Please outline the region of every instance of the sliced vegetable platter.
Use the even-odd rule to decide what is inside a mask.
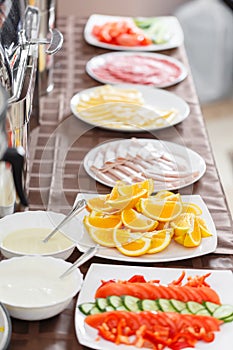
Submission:
[[[139,17],[135,18],[120,16],[111,16],[98,14],[94,14],[89,17],[84,30],[84,37],[87,43],[95,46],[113,50],[132,50],[153,51],[157,51],[174,48],[180,46],[183,42],[184,38],[182,29],[180,24],[176,17],[172,16],[148,17]],[[135,44],[130,40],[127,46],[128,39],[123,41],[119,41],[120,44],[114,44],[110,42],[104,42],[99,40],[93,33],[93,28],[96,26],[101,26],[107,23],[121,23],[127,21],[131,22],[137,26],[141,30],[145,33],[145,36],[151,39],[151,43],[142,45]],[[103,31],[107,30],[104,26]],[[119,30],[119,37],[121,33]]]
[[[121,344],[117,345],[113,342],[105,340],[101,336],[97,338],[97,330],[89,326],[85,321],[86,315],[80,311],[81,307],[96,302],[95,296],[97,290],[101,290],[101,285],[103,285],[103,281],[116,280],[126,281],[132,279],[133,276],[142,276],[146,281],[159,280],[161,285],[166,286],[172,282],[179,280],[183,273],[184,280],[181,281],[184,285],[189,282],[189,278],[196,279],[196,276],[207,276],[203,281],[201,277],[198,282],[204,283],[203,286],[207,283],[220,299],[220,306],[210,302],[204,302],[202,310],[206,307],[207,313],[198,311],[197,307],[198,303],[192,302],[187,302],[189,313],[188,317],[195,314],[198,317],[209,314],[221,320],[219,331],[214,332],[215,336],[210,342],[202,341],[198,341],[195,345],[195,349],[200,350],[208,349],[213,350],[223,349],[228,350],[232,349],[231,341],[233,329],[232,315],[233,306],[232,295],[233,283],[232,272],[227,270],[216,270],[176,269],[158,268],[133,266],[92,264],[87,274],[78,298],[75,314],[75,328],[78,339],[81,344],[95,349],[121,350],[132,349],[139,349],[137,347]],[[179,308],[179,302],[173,301],[174,305],[163,298],[156,301],[160,308],[160,313],[173,312],[174,308]],[[131,305],[135,306],[133,297],[122,296],[121,298],[128,312],[139,312]],[[148,310],[156,312],[150,304],[141,301],[138,305],[142,312]],[[112,296],[107,298],[108,302],[113,303],[117,302],[117,298],[113,298],[114,291],[112,288]],[[104,308],[103,299],[101,304],[95,306]],[[176,315],[185,314],[181,312],[175,312]],[[185,347],[185,349],[191,349],[191,347]],[[89,313],[87,309],[85,313]],[[203,289],[208,289],[208,286]],[[99,313],[103,312],[100,309]],[[93,316],[96,313],[92,312]],[[166,350],[170,348],[165,347]]]

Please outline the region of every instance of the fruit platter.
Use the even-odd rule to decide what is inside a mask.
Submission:
[[[81,212],[78,217],[82,234],[77,244],[81,251],[85,251],[87,246],[100,245],[97,255],[105,258],[133,262],[154,262],[179,260],[202,255],[215,250],[217,242],[216,230],[211,217],[205,205],[200,196],[182,196],[166,190],[160,191],[153,195],[153,180],[148,180],[130,185],[119,182],[108,195],[91,195],[83,194],[77,197],[77,201],[83,196],[87,201],[86,210]]]
[[[81,344],[90,346],[96,349],[151,349],[188,349],[193,348],[202,350],[206,349],[217,350],[223,348],[229,349],[228,341],[230,341],[233,328],[233,305],[230,291],[233,286],[232,271],[188,270],[105,265],[93,264],[87,274],[77,302],[75,318],[76,333]]]

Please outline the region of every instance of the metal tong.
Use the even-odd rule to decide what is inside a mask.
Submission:
[[[76,215],[84,209],[85,209],[86,204],[86,200],[84,199],[80,199],[68,214],[53,230],[50,234],[43,239],[44,244],[45,243],[48,242],[48,241],[59,229]]]
[[[76,268],[80,266],[93,257],[96,253],[98,250],[99,246],[98,244],[96,245],[91,247],[73,263],[73,265],[68,268],[64,273],[59,276],[60,280],[61,279],[68,275]]]

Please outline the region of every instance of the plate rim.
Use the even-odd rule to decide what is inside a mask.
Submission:
[[[85,25],[83,35],[86,42],[91,45],[105,49],[107,49],[119,51],[123,51],[127,50],[134,51],[138,50],[146,52],[168,50],[176,48],[182,45],[184,41],[184,35],[182,27],[177,17],[173,15],[149,16],[119,16],[100,14],[94,13],[88,17],[87,21]],[[91,34],[92,24],[93,21],[95,24],[96,19],[101,18],[108,20],[118,20],[131,19],[135,17],[139,17],[145,19],[149,18],[154,17],[161,19],[166,19],[174,22],[175,28],[177,33],[177,37],[174,43],[172,40],[162,44],[153,44],[146,46],[135,46],[135,47],[115,45],[102,42],[99,41]]]
[[[190,114],[190,107],[188,103],[184,99],[178,95],[170,91],[165,90],[161,88],[152,87],[152,86],[141,85],[123,83],[119,84],[116,84],[113,86],[121,88],[127,87],[131,88],[136,89],[141,92],[145,100],[147,94],[152,94],[160,96],[166,96],[167,98],[172,97],[176,99],[179,103],[183,104],[183,108],[186,110],[182,117],[178,118],[181,119],[170,124],[159,127],[143,128],[133,128],[129,129],[123,128],[119,128],[108,127],[100,124],[88,122],[85,118],[80,117],[78,112],[76,111],[76,107],[75,100],[82,94],[86,92],[87,94],[92,91],[103,86],[96,86],[82,90],[74,94],[70,100],[70,107],[71,111],[76,118],[87,124],[92,126],[97,127],[108,130],[111,130],[119,132],[138,132],[153,131],[162,130],[176,125],[184,121]],[[107,85],[113,85],[111,84],[104,84]],[[145,89],[145,92],[141,91]]]
[[[5,350],[8,348],[11,339],[12,331],[12,326],[11,319],[9,313],[3,303],[0,302],[0,313],[2,314],[4,322],[6,323],[2,326],[5,327],[7,326],[7,331],[5,335],[5,330],[4,328],[3,335],[2,339],[0,339],[0,346],[4,346],[0,349]],[[1,343],[2,341],[2,345]]]
[[[145,255],[137,257],[129,257],[117,252],[117,256],[101,254],[98,250],[95,256],[106,259],[130,263],[143,263],[147,264],[152,263],[161,263],[175,261],[185,260],[190,259],[212,253],[216,250],[217,246],[217,236],[218,236],[215,224],[207,206],[202,198],[200,194],[195,194],[191,195],[181,195],[181,197],[187,201],[191,200],[194,196],[199,201],[206,212],[208,217],[208,222],[209,220],[211,224],[213,229],[213,236],[209,239],[213,240],[211,248],[207,249],[206,251],[202,251],[196,254],[190,255],[181,256],[177,256],[173,258],[168,258],[164,257],[160,258],[155,258],[159,255],[154,254],[148,255],[156,257],[153,259],[145,258]],[[85,197],[85,196],[90,198],[96,195],[96,193],[79,193],[76,198],[75,202],[81,198]],[[82,243],[76,242],[77,247],[80,251],[85,252],[87,248]],[[81,222],[80,222],[82,233],[85,234],[85,231]],[[106,246],[107,251],[112,251],[110,250],[114,248],[107,248]],[[80,217],[81,213],[76,216]],[[187,254],[189,249],[187,248]]]
[[[191,185],[201,179],[201,177],[205,174],[206,170],[206,164],[202,156],[201,156],[196,152],[189,148],[181,145],[174,142],[155,139],[145,138],[137,138],[137,141],[158,142],[165,144],[175,145],[175,147],[181,147],[185,148],[189,152],[199,159],[202,163],[203,168],[196,180],[183,186],[180,186],[175,188],[171,188],[168,190],[177,190]],[[96,175],[91,170],[87,164],[89,160],[88,157],[94,153],[94,152],[98,152],[98,150],[107,145],[111,143],[118,142],[130,142],[131,139],[115,139],[117,140],[102,142],[104,143],[99,144],[90,150],[85,156],[83,160],[83,165],[86,172],[91,178],[100,183],[109,187],[113,187],[112,185],[108,184],[102,180],[101,179],[97,179]]]
[[[106,60],[106,57],[116,56],[121,55],[132,56],[134,55],[149,56],[166,60],[176,65],[181,69],[181,73],[179,77],[175,80],[172,82],[163,84],[155,85],[151,84],[149,86],[159,88],[165,88],[170,87],[179,83],[185,79],[188,75],[188,70],[184,64],[179,60],[171,56],[155,52],[130,51],[116,51],[114,52],[109,52],[101,54],[94,56],[87,61],[85,67],[86,73],[92,78],[100,83],[114,85],[122,83],[120,82],[114,83],[97,77],[93,72],[91,66],[97,61],[103,59],[101,60]],[[134,85],[137,86],[136,82]],[[146,85],[148,86],[148,84],[144,84]]]

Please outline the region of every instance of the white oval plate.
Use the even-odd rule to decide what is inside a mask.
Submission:
[[[156,130],[166,128],[177,124],[181,122],[189,115],[190,111],[189,105],[180,97],[172,93],[165,90],[153,88],[152,87],[137,85],[137,86],[130,84],[118,84],[114,87],[121,89],[135,89],[141,92],[144,103],[143,107],[147,110],[147,106],[158,110],[169,110],[173,109],[177,111],[177,113],[173,119],[169,122],[164,121],[163,125],[144,128],[134,125],[127,125],[122,122],[114,122],[114,119],[103,120],[99,123],[90,122],[88,119],[83,116],[83,114],[78,112],[77,109],[81,96],[90,94],[101,87],[96,87],[84,90],[74,95],[71,100],[70,105],[72,113],[79,119],[91,125],[96,126],[103,128],[117,131],[132,132],[139,132]],[[142,119],[144,115],[140,115]]]
[[[12,328],[10,317],[8,312],[4,306],[0,302],[0,348],[1,350],[5,350],[7,349],[11,338]]]
[[[207,238],[203,238],[200,245],[194,248],[187,248],[177,243],[173,239],[165,250],[155,254],[145,254],[142,256],[134,257],[130,257],[122,254],[115,248],[100,247],[96,254],[96,256],[107,259],[119,261],[123,261],[133,263],[137,262],[142,263],[154,263],[176,261],[197,257],[214,252],[217,246],[217,234],[214,222],[205,203],[199,195],[182,195],[182,201],[197,204],[202,210],[201,218],[204,219],[209,230],[212,234],[212,236]],[[81,233],[80,238],[77,244],[78,249],[83,252],[87,250],[87,248],[96,244],[91,238],[84,228],[83,221],[84,216],[89,214],[86,209],[77,215],[79,222],[79,227],[77,227],[77,231]],[[84,193],[82,194],[78,194],[77,199],[85,198],[86,200],[98,196],[97,194],[88,194]]]
[[[75,328],[79,343],[89,348],[104,350],[138,350],[138,347],[124,345],[122,344],[117,345],[102,338],[97,337],[97,332],[95,329],[88,326],[84,323],[85,316],[79,310],[77,306],[85,302],[93,302],[96,289],[101,285],[101,281],[105,280],[106,281],[111,279],[126,280],[135,275],[143,275],[148,280],[160,279],[162,283],[166,285],[180,276],[184,270],[188,276],[203,275],[209,273],[211,273],[207,280],[207,281],[211,286],[219,295],[223,304],[232,304],[232,297],[233,283],[232,272],[229,270],[184,269],[148,267],[140,266],[131,266],[104,264],[92,264],[87,273],[81,290],[78,297],[75,313]],[[200,341],[197,342],[195,346],[195,350],[218,350],[222,349],[227,350],[232,350],[233,321],[220,325],[220,332],[215,332],[215,338],[213,342],[207,343]],[[186,348],[186,350],[191,350],[191,348]],[[144,346],[142,349],[147,350]]]
[[[179,46],[183,43],[184,37],[182,29],[180,24],[177,18],[173,16],[163,16],[157,17],[161,23],[167,30],[170,34],[170,38],[167,42],[159,44],[154,44],[143,46],[137,46],[133,47],[131,46],[127,46],[115,45],[101,42],[92,34],[92,30],[95,25],[102,25],[107,22],[111,22],[124,21],[130,19],[129,17],[117,16],[111,16],[98,14],[94,14],[89,17],[84,30],[84,37],[87,43],[91,44],[91,45],[107,49],[114,50],[130,50],[135,51],[133,50],[148,51],[158,51],[162,50],[171,49]],[[140,19],[146,20],[147,18],[144,17]]]
[[[94,148],[85,155],[84,162],[84,167],[87,173],[95,180],[107,186],[114,187],[117,180],[122,180],[127,181],[127,177],[123,178],[119,178],[114,181],[107,181],[106,178],[102,178],[101,174],[96,173],[92,170],[92,166],[103,166],[104,161],[114,161],[116,156],[114,152],[120,145],[122,149],[128,150],[135,145],[136,149],[142,150],[148,146],[148,145],[157,151],[168,155],[176,166],[177,171],[183,167],[193,176],[186,179],[180,179],[178,178],[176,182],[171,183],[163,181],[159,182],[154,180],[154,192],[165,189],[169,190],[173,190],[188,186],[200,179],[204,174],[206,170],[206,163],[200,155],[188,148],[175,143],[153,139],[139,139],[134,138],[130,139],[123,139],[104,143]],[[163,168],[157,170],[162,178],[165,179]],[[141,180],[142,181],[152,176],[149,176],[142,179]],[[153,166],[150,164],[151,170],[153,170]],[[105,158],[101,159],[103,154]],[[132,182],[138,182],[139,180],[136,180]],[[104,175],[108,175],[106,171]],[[137,173],[138,177],[141,173]]]
[[[132,56],[150,57],[159,60],[165,60],[177,66],[180,70],[180,74],[177,78],[172,81],[165,83],[161,83],[149,84],[152,86],[159,88],[163,88],[171,86],[176,84],[184,80],[188,73],[186,67],[178,60],[170,56],[165,55],[156,53],[144,52],[110,52],[112,53],[107,53],[100,55],[95,56],[88,61],[86,65],[86,72],[95,80],[105,84],[110,84],[131,83],[126,81],[122,78],[123,79],[117,78],[119,79],[105,78],[101,77],[94,72],[95,69],[102,66],[107,62],[117,62],[119,56],[125,56],[134,57]],[[150,85],[148,84],[140,84],[140,82],[133,83],[137,85]],[[140,70],[143,70],[140,64]],[[119,66],[116,68],[119,69]],[[134,67],[135,69],[135,64]]]

